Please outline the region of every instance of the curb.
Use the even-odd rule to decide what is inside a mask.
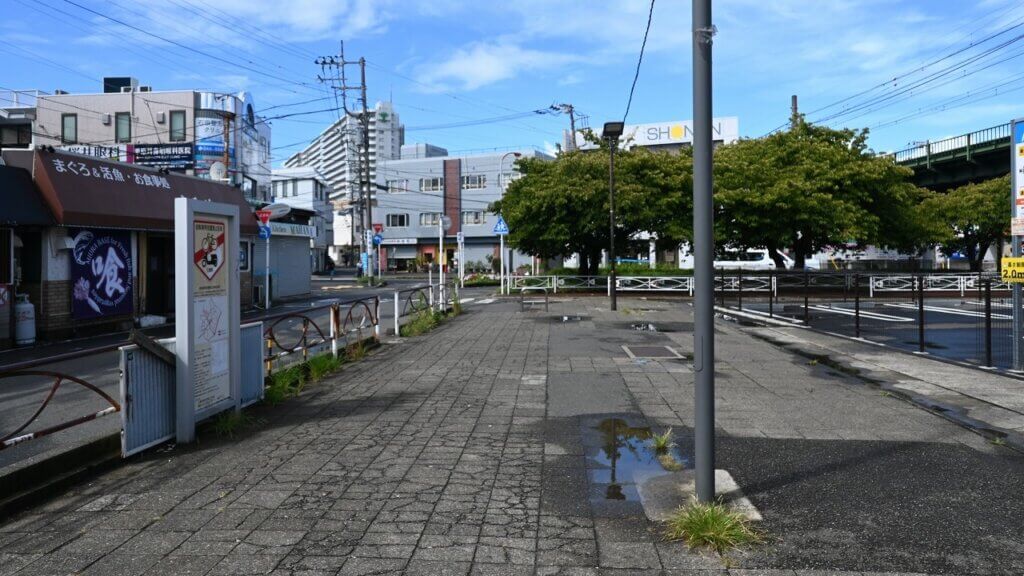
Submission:
[[[0,498],[0,517],[7,517],[57,495],[85,479],[106,471],[118,465],[121,461],[121,443],[120,432],[101,437],[89,443],[55,455],[0,477],[0,494],[11,495]]]

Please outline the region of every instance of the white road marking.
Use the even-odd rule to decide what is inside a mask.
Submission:
[[[793,319],[783,316],[776,315],[771,318],[782,321],[801,325],[804,323],[802,321]],[[747,313],[750,313],[767,317],[769,317],[769,313],[752,309],[741,309],[740,311]]]
[[[898,316],[890,315],[860,310],[860,316],[864,318],[890,322],[911,322],[915,319]],[[820,305],[811,305],[810,309],[824,312],[828,312],[855,317],[857,315],[855,310],[850,310],[845,308],[831,307]]]
[[[925,311],[935,312],[977,318],[984,318],[985,314],[982,312],[935,306],[925,305],[924,307]],[[919,305],[906,303],[887,303],[885,306],[904,309],[917,310]],[[992,319],[1008,320],[1013,318],[1011,315],[992,313]]]
[[[478,304],[488,304],[492,303],[496,301],[496,299],[492,298],[486,298],[488,299],[483,299],[476,302]]]
[[[461,302],[463,304],[472,302],[476,299],[474,298],[460,298],[460,304]]]

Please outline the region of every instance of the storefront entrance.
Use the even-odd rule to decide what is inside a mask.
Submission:
[[[145,299],[144,312],[147,314],[165,316],[173,314],[175,301],[174,294],[174,247],[173,236],[153,233],[146,235],[145,292]]]

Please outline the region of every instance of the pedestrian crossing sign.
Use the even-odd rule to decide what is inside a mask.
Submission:
[[[498,219],[493,229],[493,233],[499,235],[509,235],[509,229],[506,223],[501,215],[498,215]]]

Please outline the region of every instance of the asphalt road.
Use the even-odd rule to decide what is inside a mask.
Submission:
[[[324,307],[337,300],[351,300],[378,295],[381,299],[381,322],[385,328],[392,325],[394,291],[424,284],[422,280],[390,280],[388,286],[379,289],[359,286],[352,283],[352,279],[339,276],[335,279],[314,279],[311,298],[285,303],[274,307],[268,312],[258,311],[242,315],[244,323],[287,312],[308,318],[329,335],[329,310]],[[0,476],[6,469],[22,466],[49,455],[120,430],[120,414],[113,414],[108,416],[0,451]],[[51,377],[32,377],[3,378],[0,382],[0,435],[5,436],[29,420],[42,403],[54,381]],[[45,364],[32,369],[58,372],[77,377],[96,386],[119,402],[119,352],[109,351],[71,360]],[[101,410],[110,405],[95,393],[72,382],[65,382],[47,407],[23,433],[35,431]],[[128,334],[120,333],[0,352],[0,370],[12,363],[123,343]],[[302,317],[298,316],[279,321],[273,332],[282,346],[290,348],[301,341]],[[174,332],[173,324],[145,330],[147,334],[155,338],[172,337]],[[463,292],[464,300],[493,293],[493,288],[470,288]],[[317,337],[316,330],[310,327],[310,339]],[[357,313],[354,320],[360,321]]]
[[[924,307],[925,345],[926,353],[943,358],[986,366],[985,321],[984,302],[961,298],[926,298]],[[919,350],[919,306],[909,298],[862,300],[860,304],[860,336],[867,340],[914,352]],[[808,318],[810,327],[850,337],[856,335],[856,318],[855,305],[852,300],[843,301],[813,300],[809,302]],[[994,297],[991,312],[992,366],[1009,369],[1012,364],[1012,317],[1008,299]],[[803,301],[775,302],[774,318],[802,323],[804,316]],[[767,317],[770,310],[767,301],[743,301],[743,310]],[[729,305],[735,307],[737,302],[733,301]]]

